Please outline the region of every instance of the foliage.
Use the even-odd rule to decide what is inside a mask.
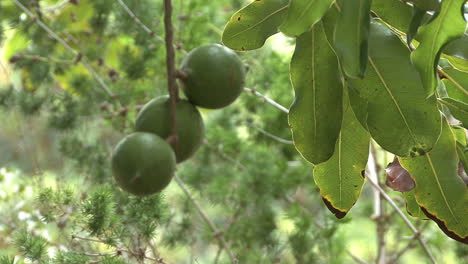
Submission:
[[[402,28],[394,22],[405,13],[391,14],[394,5],[400,5],[403,10],[407,6],[396,1],[377,2],[373,7],[369,1],[358,1],[352,4],[348,1],[322,1],[318,3],[312,1],[290,0],[286,18],[269,20],[280,11],[265,13],[264,5],[273,4],[277,1],[254,2],[244,9],[252,9],[249,20],[244,20],[241,13],[235,13],[229,21],[223,36],[228,47],[238,50],[254,49],[258,46],[244,47],[253,42],[258,42],[257,37],[238,37],[261,23],[252,24],[250,20],[261,21],[264,40],[271,35],[270,28],[275,27],[284,34],[296,37],[297,41],[294,55],[291,61],[290,74],[296,97],[289,113],[289,122],[292,129],[295,146],[305,159],[318,167],[332,157],[335,150],[340,154],[337,173],[338,181],[324,180],[321,173],[315,176],[319,189],[333,189],[322,196],[329,208],[339,218],[343,217],[349,208],[343,209],[343,193],[351,193],[356,187],[347,182],[348,177],[342,177],[342,160],[345,169],[350,170],[356,167],[352,161],[356,153],[340,153],[342,141],[337,139],[342,127],[342,100],[342,93],[349,94],[350,103],[361,124],[382,148],[408,161],[407,165],[412,177],[419,178],[416,185],[416,202],[427,216],[437,222],[446,234],[456,240],[467,243],[468,229],[461,219],[466,219],[466,211],[454,204],[468,204],[468,191],[456,172],[457,161],[465,158],[451,155],[452,169],[438,169],[445,161],[432,161],[429,157],[438,151],[455,152],[455,144],[447,144],[441,148],[443,135],[449,135],[456,142],[449,126],[442,132],[441,117],[438,102],[447,106],[450,111],[444,118],[450,119],[450,113],[464,124],[468,115],[467,102],[456,98],[445,98],[447,93],[436,91],[437,86],[441,85],[439,71],[441,76],[452,79],[439,70],[438,62],[443,46],[464,36],[467,24],[462,11],[466,1],[442,1],[440,8],[420,2],[413,4],[413,17],[405,16],[412,22]],[[414,167],[409,165],[426,156],[429,162],[424,166]],[[459,197],[448,197],[449,190],[456,186],[460,188]],[[416,34],[414,41],[407,39],[408,48],[402,41],[407,31],[411,37]],[[431,167],[436,181],[422,177],[430,173],[427,168]],[[466,95],[465,83],[457,84],[457,88]],[[432,15],[423,10],[435,10],[431,19],[423,19],[425,15]],[[345,199],[352,205],[356,199],[355,195]],[[427,192],[427,197],[422,199],[421,192]],[[359,170],[352,175],[358,179]],[[457,47],[462,53],[466,47]],[[458,181],[452,184],[447,178]],[[340,85],[344,81],[345,89]],[[341,146],[335,149],[335,143]],[[373,20],[369,21],[372,12]]]
[[[449,12],[445,18],[423,20],[419,25],[424,34],[415,34],[412,45],[424,51],[428,40],[438,40],[438,48],[422,59],[412,56],[403,37],[412,22],[412,8],[396,0],[372,0],[372,26],[368,7],[360,18],[342,16],[338,9],[352,15],[354,6],[343,5],[343,1],[321,1],[321,8],[288,9],[289,0],[253,1],[243,8],[247,1],[235,0],[203,1],[173,1],[177,59],[179,67],[188,50],[220,41],[234,50],[243,50],[240,56],[247,69],[246,87],[253,88],[282,105],[293,105],[289,117],[251,94],[245,93],[231,106],[218,111],[200,110],[205,123],[205,141],[197,153],[178,167],[177,175],[187,186],[190,198],[173,183],[163,193],[142,197],[133,196],[119,189],[111,176],[110,155],[113,146],[126,134],[133,132],[136,117],[142,106],[155,97],[166,94],[166,80],[162,1],[144,0],[84,0],[78,1],[30,0],[0,2],[0,38],[3,42],[0,74],[0,118],[3,122],[0,139],[0,263],[127,263],[230,263],[229,255],[219,238],[223,238],[240,263],[350,263],[354,254],[368,260],[377,258],[374,228],[369,219],[372,214],[372,194],[361,175],[365,164],[370,136],[379,144],[377,158],[380,167],[384,167],[396,154],[414,165],[406,167],[420,183],[414,193],[407,193],[408,209],[421,219],[427,218],[418,205],[429,205],[428,211],[443,217],[451,227],[454,223],[446,214],[451,212],[440,201],[423,198],[423,188],[435,189],[435,183],[424,179],[419,168],[427,155],[444,156],[436,153],[441,130],[440,126],[449,116],[439,117],[437,110],[445,102],[466,103],[466,45],[458,27],[446,35],[437,35],[430,22],[446,26],[445,21],[460,14]],[[403,250],[402,263],[413,263],[425,257],[421,249],[408,251],[416,245],[401,238],[413,235],[391,210],[384,214],[389,256],[395,257]],[[466,250],[437,231],[435,224],[428,222],[423,237],[438,260],[445,263],[455,263],[466,257]],[[456,151],[450,148],[451,162],[440,161],[437,165],[450,167],[451,184],[455,183],[454,160],[465,154],[466,142],[459,137]],[[405,115],[402,119],[382,84],[377,69],[385,67],[383,76]],[[40,27],[37,21],[42,21],[77,53],[70,52]],[[335,29],[335,21],[342,23],[360,23],[358,40],[345,28]],[[195,199],[219,232],[214,233],[191,198]],[[418,7],[437,11],[426,14],[435,16],[447,7],[422,6],[422,1],[414,1]],[[461,204],[466,197],[462,184],[456,186],[462,191],[451,194]],[[149,30],[144,30],[120,3],[125,4]],[[463,225],[454,224],[455,239],[464,234]],[[400,194],[389,192],[401,208],[405,207]],[[406,116],[416,139],[406,132],[404,120]],[[421,91],[430,92],[435,78],[438,86],[431,98]],[[21,2],[36,18],[29,17],[15,2]],[[341,220],[329,214],[321,197],[328,199],[327,205]],[[440,57],[442,70],[436,70],[432,63]],[[283,30],[298,40],[274,34]],[[419,79],[425,69],[431,69],[424,82]],[[354,44],[338,48],[336,40]],[[298,19],[297,11],[303,11],[307,19]],[[291,63],[292,88],[287,67]],[[311,1],[291,1],[300,6]],[[414,218],[415,225],[422,228],[421,220]],[[455,139],[445,136],[446,142],[454,143]],[[385,173],[379,169],[378,174],[381,181]],[[367,53],[372,60],[363,61]],[[447,125],[444,131],[456,129]],[[315,163],[312,167],[303,157]]]

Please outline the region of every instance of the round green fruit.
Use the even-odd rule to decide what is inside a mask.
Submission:
[[[178,139],[175,151],[176,159],[178,163],[186,160],[192,156],[199,148],[202,144],[204,136],[204,124],[200,113],[197,108],[186,100],[178,100],[176,107],[177,116],[176,117],[177,123]],[[168,96],[164,96],[152,100],[145,105],[137,116],[136,125],[136,131],[153,133],[165,139],[166,139],[170,136],[172,128],[171,113],[171,104]]]
[[[115,148],[112,154],[111,163],[114,177],[120,187],[127,192],[137,195],[150,195],[162,191],[170,182],[175,172],[176,164],[175,154],[170,146],[165,140],[154,134],[137,132],[129,135],[122,139]]]
[[[227,106],[236,100],[241,93],[243,89],[245,81],[245,67],[235,52],[221,45],[213,44],[196,48],[189,53],[182,63],[181,70],[185,72],[187,76],[182,81],[182,87],[185,94],[191,103],[204,108],[213,109],[218,109]]]

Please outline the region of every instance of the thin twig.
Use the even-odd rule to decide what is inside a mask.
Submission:
[[[468,95],[468,91],[459,83],[448,74],[439,66],[438,65],[437,70],[438,72],[445,77],[454,84],[454,86],[458,89],[463,93],[466,95]]]
[[[234,164],[238,169],[243,170],[247,170],[247,168],[242,164],[238,161],[223,151],[206,140],[204,140],[203,143],[211,150],[217,153],[222,158]]]
[[[75,60],[70,60],[58,59],[51,56],[43,57],[43,56],[28,54],[16,54],[18,55],[13,55],[10,59],[10,63],[14,63],[18,60],[24,59],[28,60],[46,62],[50,62],[58,64],[74,64],[75,62]]]
[[[416,241],[416,236],[417,238],[418,234],[415,234],[410,240],[406,247],[405,247],[395,254],[394,255],[389,261],[389,264],[395,264],[397,263],[399,258],[401,257],[407,252],[416,246],[415,244],[417,240]],[[429,221],[426,221],[423,227],[420,228],[420,232],[422,232],[428,225]]]
[[[89,71],[104,90],[111,98],[115,98],[115,95],[110,89],[104,81],[82,55],[81,53],[77,51],[67,44],[68,43],[64,40],[56,33],[52,30],[18,0],[13,0],[14,3],[19,7],[37,24],[44,30],[53,38],[61,44],[67,50],[75,56],[81,58],[79,60],[88,71]]]
[[[291,195],[286,195],[285,198],[286,201],[291,204],[296,204],[301,208],[303,212],[315,218],[317,215],[316,213],[312,211],[301,201],[290,196]],[[317,227],[321,229],[325,229],[325,227],[322,223],[317,221],[313,221],[313,222]]]
[[[360,258],[356,256],[348,250],[347,252],[348,254],[356,263],[361,264],[367,264],[367,262]]]
[[[221,232],[219,232],[219,231],[215,225],[209,218],[202,207],[198,202],[190,193],[185,185],[185,184],[178,176],[174,176],[174,178],[177,183],[182,190],[187,196],[192,203],[193,203],[200,214],[204,220],[209,226],[212,231],[215,235],[215,237],[221,244],[224,249],[227,253],[230,259],[231,263],[238,263],[238,261],[233,254],[229,246],[225,240]]]
[[[165,41],[162,37],[158,36],[155,32],[142,22],[140,18],[127,6],[123,0],[117,0],[118,2],[121,6],[134,21],[139,26],[147,33],[155,38],[159,41],[164,43]],[[173,42],[173,46],[177,49],[181,51],[182,53],[187,54],[188,52],[183,49],[182,49],[175,44]]]
[[[275,140],[281,143],[289,145],[294,145],[294,143],[293,141],[284,139],[280,137],[274,135],[262,129],[252,125],[248,125],[251,127],[257,130],[262,134]]]
[[[53,6],[48,7],[44,8],[44,11],[49,12],[53,12],[53,11],[66,7],[69,3],[70,5],[70,0],[66,0]]]
[[[144,254],[136,253],[129,249],[117,247],[115,247],[115,251],[114,252],[104,253],[95,253],[97,254],[91,253],[79,253],[81,254],[85,254],[89,256],[98,256],[115,255],[119,255],[120,252],[126,252],[136,258],[141,257],[145,259],[151,260],[156,262],[157,263],[164,263],[164,260],[161,258],[156,258],[150,257],[145,254],[145,252],[141,252]],[[87,238],[72,234],[72,240],[75,239],[92,242],[100,243],[108,245],[105,241],[99,239]]]
[[[386,233],[386,229],[384,205],[382,202],[382,197],[380,193],[375,189],[373,189],[374,205],[374,214],[373,218],[376,224],[377,242],[377,264],[385,264],[387,256],[385,235]],[[368,161],[368,176],[369,180],[376,183],[380,186],[378,174],[378,166],[375,160],[376,155],[374,146],[370,143],[370,153]]]
[[[219,260],[220,257],[223,250],[223,249],[222,247],[218,247],[218,248],[213,264],[218,264]]]
[[[117,0],[118,2],[122,7],[135,22],[137,24],[145,30],[148,34],[153,35],[159,40],[164,43],[164,39],[156,35],[155,34],[153,30],[152,30],[142,22],[128,6],[121,0]]]
[[[278,109],[288,114],[289,112],[289,110],[285,107],[281,105],[273,100],[262,94],[253,89],[248,88],[244,88],[244,91],[251,93],[263,99],[264,99],[264,101],[272,105]]]
[[[426,244],[424,240],[422,239],[421,234],[411,222],[408,218],[396,204],[388,194],[380,187],[378,183],[374,182],[375,181],[368,177],[369,179],[368,183],[369,182],[373,188],[375,188],[381,195],[394,209],[398,214],[404,221],[414,234],[419,243],[432,263],[436,263],[435,259]],[[374,156],[372,152],[370,152],[369,157],[370,159],[374,159],[374,158],[370,156]]]

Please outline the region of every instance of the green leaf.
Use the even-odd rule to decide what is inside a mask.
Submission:
[[[433,20],[420,28],[417,35],[420,43],[416,50],[412,53],[411,58],[413,63],[417,68],[420,74],[427,95],[431,95],[437,87],[437,82],[436,69],[441,51],[445,44],[459,37],[463,36],[466,28],[466,22],[461,13],[465,0],[446,0],[442,2],[441,10]]]
[[[411,21],[407,34],[407,40],[408,46],[411,46],[411,43],[419,28],[424,22],[426,15],[426,11],[415,6],[414,5],[412,13],[413,12]]]
[[[461,37],[449,42],[444,48],[443,50],[444,54],[458,58],[463,60],[468,61],[468,35],[466,34]]]
[[[334,35],[334,46],[340,60],[340,63],[346,75],[352,78],[363,78],[366,68],[368,57],[368,39],[370,23],[370,12],[371,0],[358,0],[354,1],[344,1],[341,6],[341,10],[336,25]]]
[[[447,122],[444,121],[442,132],[437,144],[431,152],[419,157],[411,158],[400,158],[400,162],[404,168],[408,170],[416,182],[415,197],[417,202],[427,216],[438,224],[441,229],[450,237],[461,242],[468,243],[468,212],[467,208],[468,202],[468,191],[465,184],[458,175],[458,160],[454,136]]]
[[[449,98],[441,98],[437,100],[449,108],[449,109],[452,115],[457,119],[462,122],[463,126],[463,127],[468,128],[468,104]]]
[[[468,151],[466,151],[466,146],[463,145],[459,142],[457,142],[457,153],[461,163],[466,174],[468,171]]]
[[[455,136],[457,142],[458,142],[464,146],[467,144],[467,140],[466,138],[467,136],[464,129],[462,127],[458,126],[454,126],[453,128],[452,126],[452,130]]]
[[[451,65],[452,65],[456,68],[462,71],[468,72],[468,60],[464,60],[454,56],[451,56],[443,54],[443,58],[448,59]]]
[[[442,69],[442,70],[447,79],[443,79],[443,82],[445,85],[448,96],[453,99],[466,103],[468,103],[468,72],[459,71],[451,67],[446,67]]]
[[[251,50],[261,48],[267,39],[278,32],[278,28],[286,17],[288,6],[288,0],[265,0],[261,1],[255,1],[240,10],[233,15],[228,22],[224,30],[222,37],[222,42],[228,47],[235,50]]]
[[[424,213],[416,201],[415,196],[415,190],[411,190],[413,191],[403,193],[404,198],[406,203],[406,209],[409,215],[416,218],[423,220],[429,220],[429,219]]]
[[[363,104],[367,106],[367,117],[359,118],[376,142],[386,150],[400,156],[414,156],[423,154],[431,150],[439,137],[441,129],[441,117],[438,111],[435,97],[426,98],[422,84],[417,72],[410,60],[410,52],[395,34],[385,26],[376,22],[371,22],[369,61],[365,78],[361,80],[355,79],[349,79],[349,85],[354,91],[349,92],[353,108]],[[358,116],[365,116],[361,112]]]
[[[372,3],[371,10],[373,11],[384,21],[402,32],[406,32],[410,25],[412,17],[412,8],[400,1],[396,0],[373,0]]]
[[[337,141],[333,155],[329,160],[314,167],[314,179],[320,191],[320,195],[329,209],[334,213],[337,218],[342,218],[346,215],[356,202],[360,195],[364,181],[362,173],[365,169],[368,158],[370,137],[366,130],[362,128],[354,114],[347,96],[344,97],[344,114],[342,128]]]
[[[467,141],[467,137],[466,133],[464,129],[460,127],[452,127],[452,130],[455,136],[457,144],[456,143],[457,153],[459,158],[464,170],[465,170],[465,173],[468,172],[468,154]]]
[[[328,41],[333,44],[334,34],[335,28],[338,18],[340,12],[339,12],[337,8],[330,8],[325,14],[322,18],[322,20],[324,28]],[[337,2],[336,0],[336,5],[340,5],[343,1],[339,0]]]
[[[318,164],[327,160],[332,156],[341,127],[342,115],[342,103],[343,85],[340,77],[337,58],[332,48],[325,35],[323,23],[318,23],[312,30],[300,36],[297,40],[296,49],[291,62],[290,71],[292,83],[295,90],[295,99],[291,107],[289,115],[289,123],[293,134],[293,138],[295,146],[305,159],[314,164]]]
[[[438,10],[440,9],[440,5],[439,0],[414,0],[410,1],[413,2],[415,6],[416,6],[420,9],[425,10]]]
[[[289,8],[287,17],[283,24],[280,27],[280,31],[287,35],[292,36],[298,36],[307,31],[324,16],[327,11],[330,7],[336,0],[290,0]]]

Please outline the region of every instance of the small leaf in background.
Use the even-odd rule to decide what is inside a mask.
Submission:
[[[416,218],[423,220],[429,220],[429,219],[424,213],[416,201],[415,196],[415,191],[413,190],[408,192],[403,193],[403,196],[405,200],[406,204],[406,209],[409,215]]]
[[[443,126],[442,133],[436,145],[432,151],[422,156],[411,158],[400,158],[401,165],[409,171],[416,183],[415,196],[417,202],[427,216],[438,224],[441,229],[450,237],[464,243],[468,243],[468,212],[467,208],[468,204],[468,191],[465,184],[458,175],[458,161],[455,138],[448,123],[444,121]]]
[[[263,1],[255,1],[240,10],[233,15],[228,22],[224,30],[222,37],[222,42],[228,47],[235,50],[251,50],[261,48],[269,37],[277,33],[279,25],[281,25],[286,17],[289,0],[265,0]]]
[[[442,68],[443,74],[447,77],[442,80],[445,85],[448,96],[451,98],[461,102],[468,103],[468,72],[460,71],[452,67],[446,67]]]
[[[291,36],[298,36],[307,31],[324,16],[327,11],[330,7],[336,0],[290,0],[290,3],[287,17],[285,22],[280,26],[280,30],[285,34]]]
[[[457,58],[468,62],[468,35],[466,34],[465,34],[461,37],[456,39],[449,42],[443,49],[443,53],[447,55],[452,56]]]
[[[389,164],[385,170],[386,174],[387,174],[386,185],[392,189],[396,191],[402,192],[406,192],[410,191],[415,188],[415,183],[408,171],[403,168],[396,157],[393,162]]]
[[[464,159],[462,163],[460,160],[458,167],[458,174],[466,185],[468,185],[468,176],[465,167],[467,167],[467,154],[463,154],[465,155],[459,155],[459,157]]]
[[[457,153],[460,160],[459,167],[459,174],[467,185],[468,185],[468,178],[467,174],[468,168],[468,154],[467,137],[466,133],[464,129],[456,126],[456,127],[451,128],[456,138],[457,144],[456,143]]]
[[[437,82],[436,69],[439,59],[440,54],[444,45],[454,39],[461,37],[465,32],[467,23],[464,19],[461,11],[466,0],[448,0],[442,2],[441,9],[437,16],[428,23],[420,28],[417,35],[420,44],[412,54],[411,57],[413,64],[417,67],[424,85],[427,95],[432,95],[437,86]]]
[[[431,11],[438,11],[440,8],[440,4],[439,0],[410,0],[414,5],[415,6],[422,10]]]
[[[462,71],[468,72],[468,60],[461,59],[457,57],[453,56],[451,56],[443,54],[443,57],[449,61],[451,65],[452,65],[456,68]]]
[[[349,1],[343,1],[336,25],[334,35],[334,46],[340,60],[340,63],[346,75],[352,78],[363,78],[365,72],[368,59],[368,39],[370,23],[370,12],[371,0],[361,0]]]
[[[457,119],[462,122],[463,126],[468,129],[468,104],[449,98],[441,98],[437,100],[448,107],[452,115]]]
[[[382,148],[399,156],[417,156],[429,151],[433,148],[440,134],[441,128],[441,117],[437,107],[436,98],[432,97],[427,99],[421,81],[415,68],[411,63],[409,50],[393,32],[385,26],[377,22],[372,22],[369,46],[369,65],[364,79],[353,79],[349,80],[351,103],[354,109],[357,105],[367,104],[367,117],[365,121],[360,118],[374,139]],[[366,116],[362,113],[357,116]]]
[[[293,134],[293,138],[296,149],[300,152],[305,159],[314,164],[318,164],[327,160],[332,156],[341,127],[342,117],[342,103],[343,85],[340,77],[337,58],[332,48],[325,35],[323,23],[317,23],[312,30],[300,36],[297,40],[296,49],[292,59],[290,69],[291,79],[295,92],[295,99],[291,107],[289,115],[289,123]]]
[[[320,195],[331,212],[338,218],[343,218],[355,204],[360,195],[364,181],[364,179],[361,173],[366,167],[369,151],[369,147],[370,137],[366,130],[362,128],[355,116],[351,107],[347,95],[344,98],[344,114],[341,132],[338,138],[333,155],[329,160],[314,167],[314,180],[320,191]]]
[[[464,129],[462,127],[456,126],[452,126],[452,130],[456,139],[456,141],[464,146],[467,144],[467,136]]]
[[[336,24],[338,19],[339,13],[340,13],[337,8],[336,8],[331,7],[325,14],[322,18],[322,20],[324,28],[327,38],[330,43],[333,43],[335,27]],[[342,1],[338,0],[337,2],[336,0],[336,5],[342,6],[341,5]]]
[[[407,37],[406,35],[408,46],[411,47],[411,43],[419,28],[424,22],[426,15],[426,10],[421,9],[416,6],[414,6],[412,10],[412,17],[411,22],[409,28],[407,32]]]
[[[390,24],[397,29],[402,32],[406,32],[410,25],[412,17],[412,8],[401,1],[395,0],[373,0],[372,3],[371,10],[377,14],[383,21]]]

